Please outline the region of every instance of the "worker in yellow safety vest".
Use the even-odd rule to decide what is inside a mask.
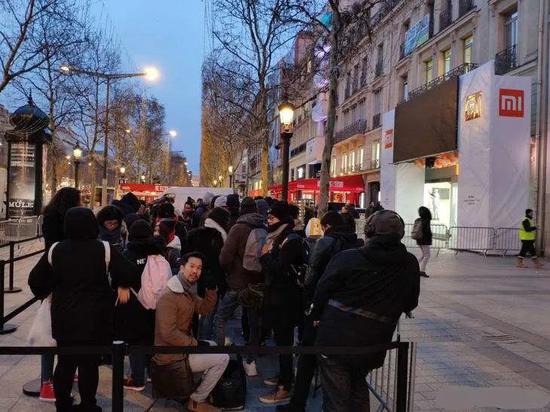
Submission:
[[[524,264],[524,258],[529,254],[532,258],[536,268],[540,268],[541,264],[537,256],[535,248],[536,232],[537,228],[534,224],[533,215],[533,209],[527,209],[525,213],[525,219],[521,222],[519,230],[519,237],[521,241],[522,245],[521,250],[517,258],[517,267],[521,268],[525,267]]]

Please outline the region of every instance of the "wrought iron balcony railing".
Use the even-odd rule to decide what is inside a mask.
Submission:
[[[365,119],[361,119],[354,122],[348,126],[340,130],[335,133],[335,144],[345,140],[350,137],[354,135],[364,133],[366,129],[367,123]]]
[[[456,67],[443,75],[436,78],[430,82],[424,85],[410,91],[409,92],[407,97],[407,101],[410,101],[434,87],[439,85],[444,82],[451,79],[462,75],[478,67],[478,65],[473,63],[466,63]],[[404,99],[400,102],[403,103]]]
[[[514,45],[511,47],[501,51],[495,55],[495,74],[502,75],[518,67],[517,51],[517,47],[518,46]]]

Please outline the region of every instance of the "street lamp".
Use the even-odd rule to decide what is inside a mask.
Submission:
[[[282,144],[282,162],[283,160],[282,169],[282,200],[287,201],[288,197],[289,169],[289,154],[290,140],[293,134],[294,105],[288,101],[284,96],[283,101],[278,107],[281,129],[280,133]]]
[[[145,175],[141,175],[141,183],[145,183],[146,177]]]
[[[101,203],[104,207],[107,203],[107,192],[108,158],[108,150],[109,118],[110,90],[111,82],[129,78],[142,77],[150,81],[154,81],[158,79],[160,75],[158,69],[151,67],[145,68],[143,72],[137,73],[107,73],[88,70],[68,65],[62,65],[60,68],[61,73],[67,75],[85,75],[105,79],[106,81],[106,102],[104,126],[104,153],[102,187]]]
[[[230,183],[230,188],[233,188],[233,166],[231,165],[228,167],[228,171]]]
[[[80,160],[82,156],[82,150],[79,146],[78,141],[77,143],[73,150],[74,164],[75,169],[74,173],[75,183],[75,188],[78,189],[79,187],[79,170]]]
[[[213,181],[213,187],[217,187],[218,182],[215,178]]]

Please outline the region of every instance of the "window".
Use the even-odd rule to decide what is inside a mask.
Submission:
[[[342,155],[341,164],[341,172],[345,172],[347,167],[347,153],[345,153]]]
[[[401,77],[401,97],[403,101],[407,101],[408,99],[409,88],[408,81],[408,76],[406,75]]]
[[[381,109],[381,96],[380,89],[379,89],[375,91],[374,90],[373,99],[373,110],[375,115],[380,113]]]
[[[505,40],[505,48],[508,49],[513,47],[517,45],[518,39],[518,15],[517,10],[515,10],[504,16]]]
[[[302,166],[297,169],[297,179],[301,179],[305,177],[305,168]]]
[[[443,74],[450,72],[451,68],[451,50],[450,48],[446,50],[445,49],[442,53],[443,57]]]
[[[377,52],[377,64],[375,70],[375,75],[378,76],[382,75],[383,71],[384,52],[383,43],[382,43],[378,45]]]
[[[354,93],[358,90],[359,86],[359,75],[360,73],[359,64],[356,64],[354,67],[354,72],[352,93]]]
[[[347,98],[350,96],[351,90],[352,73],[350,72],[348,72],[346,76],[346,81],[345,94],[345,98]]]
[[[426,84],[431,82],[433,78],[433,59],[429,59],[424,63],[425,67],[425,82]]]
[[[371,156],[372,163],[371,168],[379,168],[380,160],[380,155],[381,145],[380,141],[374,141],[373,143]]]
[[[471,64],[473,62],[472,59],[473,38],[472,34],[470,36],[469,36],[463,40],[463,63],[467,64]]]
[[[352,151],[350,154],[350,169],[351,171],[355,171],[355,151]]]
[[[367,63],[368,65],[367,56],[364,56],[362,60],[361,74],[360,83],[361,86],[365,86],[367,81],[367,72],[368,68]]]
[[[333,156],[331,160],[331,176],[335,176],[336,172],[336,157]]]
[[[359,156],[358,154],[359,160],[359,164],[360,170],[364,170],[364,149],[362,146],[359,150]]]

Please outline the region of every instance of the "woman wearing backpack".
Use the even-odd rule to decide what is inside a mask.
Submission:
[[[123,286],[129,286],[137,275],[137,267],[125,259],[116,248],[98,241],[98,223],[90,208],[75,207],[68,210],[65,216],[64,227],[65,240],[51,246],[49,253],[44,254],[30,273],[28,283],[34,295],[41,299],[51,295],[51,313],[52,335],[60,348],[71,347],[111,345],[113,336],[113,292],[109,283],[109,278]],[[99,376],[98,372],[100,359],[100,355],[59,354],[54,376],[55,399],[57,411],[73,411],[71,391],[75,372],[78,367],[79,379],[78,384],[81,402],[78,410],[89,411],[102,411],[96,404],[96,394]]]
[[[303,239],[294,232],[294,221],[292,215],[292,211],[287,202],[281,201],[274,204],[268,213],[268,233],[267,241],[262,250],[261,262],[266,279],[267,289],[264,296],[264,302],[263,327],[268,330],[273,329],[276,346],[292,346],[294,338],[294,329],[302,319],[302,311],[301,290],[295,278],[293,267],[296,267],[304,263],[304,250]],[[267,404],[276,404],[288,402],[290,398],[290,392],[293,380],[293,355],[279,355],[279,376],[264,380],[265,385],[277,387],[273,392],[260,397],[261,402]]]
[[[416,234],[414,237],[421,250],[421,257],[419,258],[420,272],[420,276],[428,278],[429,276],[426,272],[426,268],[431,256],[432,235],[431,226],[431,221],[432,217],[429,209],[423,206],[418,209],[419,218],[415,220],[413,230]]]
[[[128,247],[124,252],[124,256],[138,267],[138,273],[130,286],[133,292],[128,289],[119,290],[119,301],[115,308],[115,336],[128,343],[136,345],[152,345],[154,341],[154,330],[155,310],[145,308],[134,293],[139,293],[141,286],[141,278],[149,256],[162,256],[162,247],[153,239],[153,230],[149,223],[144,220],[138,220],[130,226]],[[142,392],[145,387],[145,371],[149,367],[150,355],[133,353],[129,355],[131,374],[124,382],[124,389]],[[171,275],[171,271],[167,263],[165,274],[157,274],[168,279]],[[117,289],[118,285],[113,281],[112,287]]]

